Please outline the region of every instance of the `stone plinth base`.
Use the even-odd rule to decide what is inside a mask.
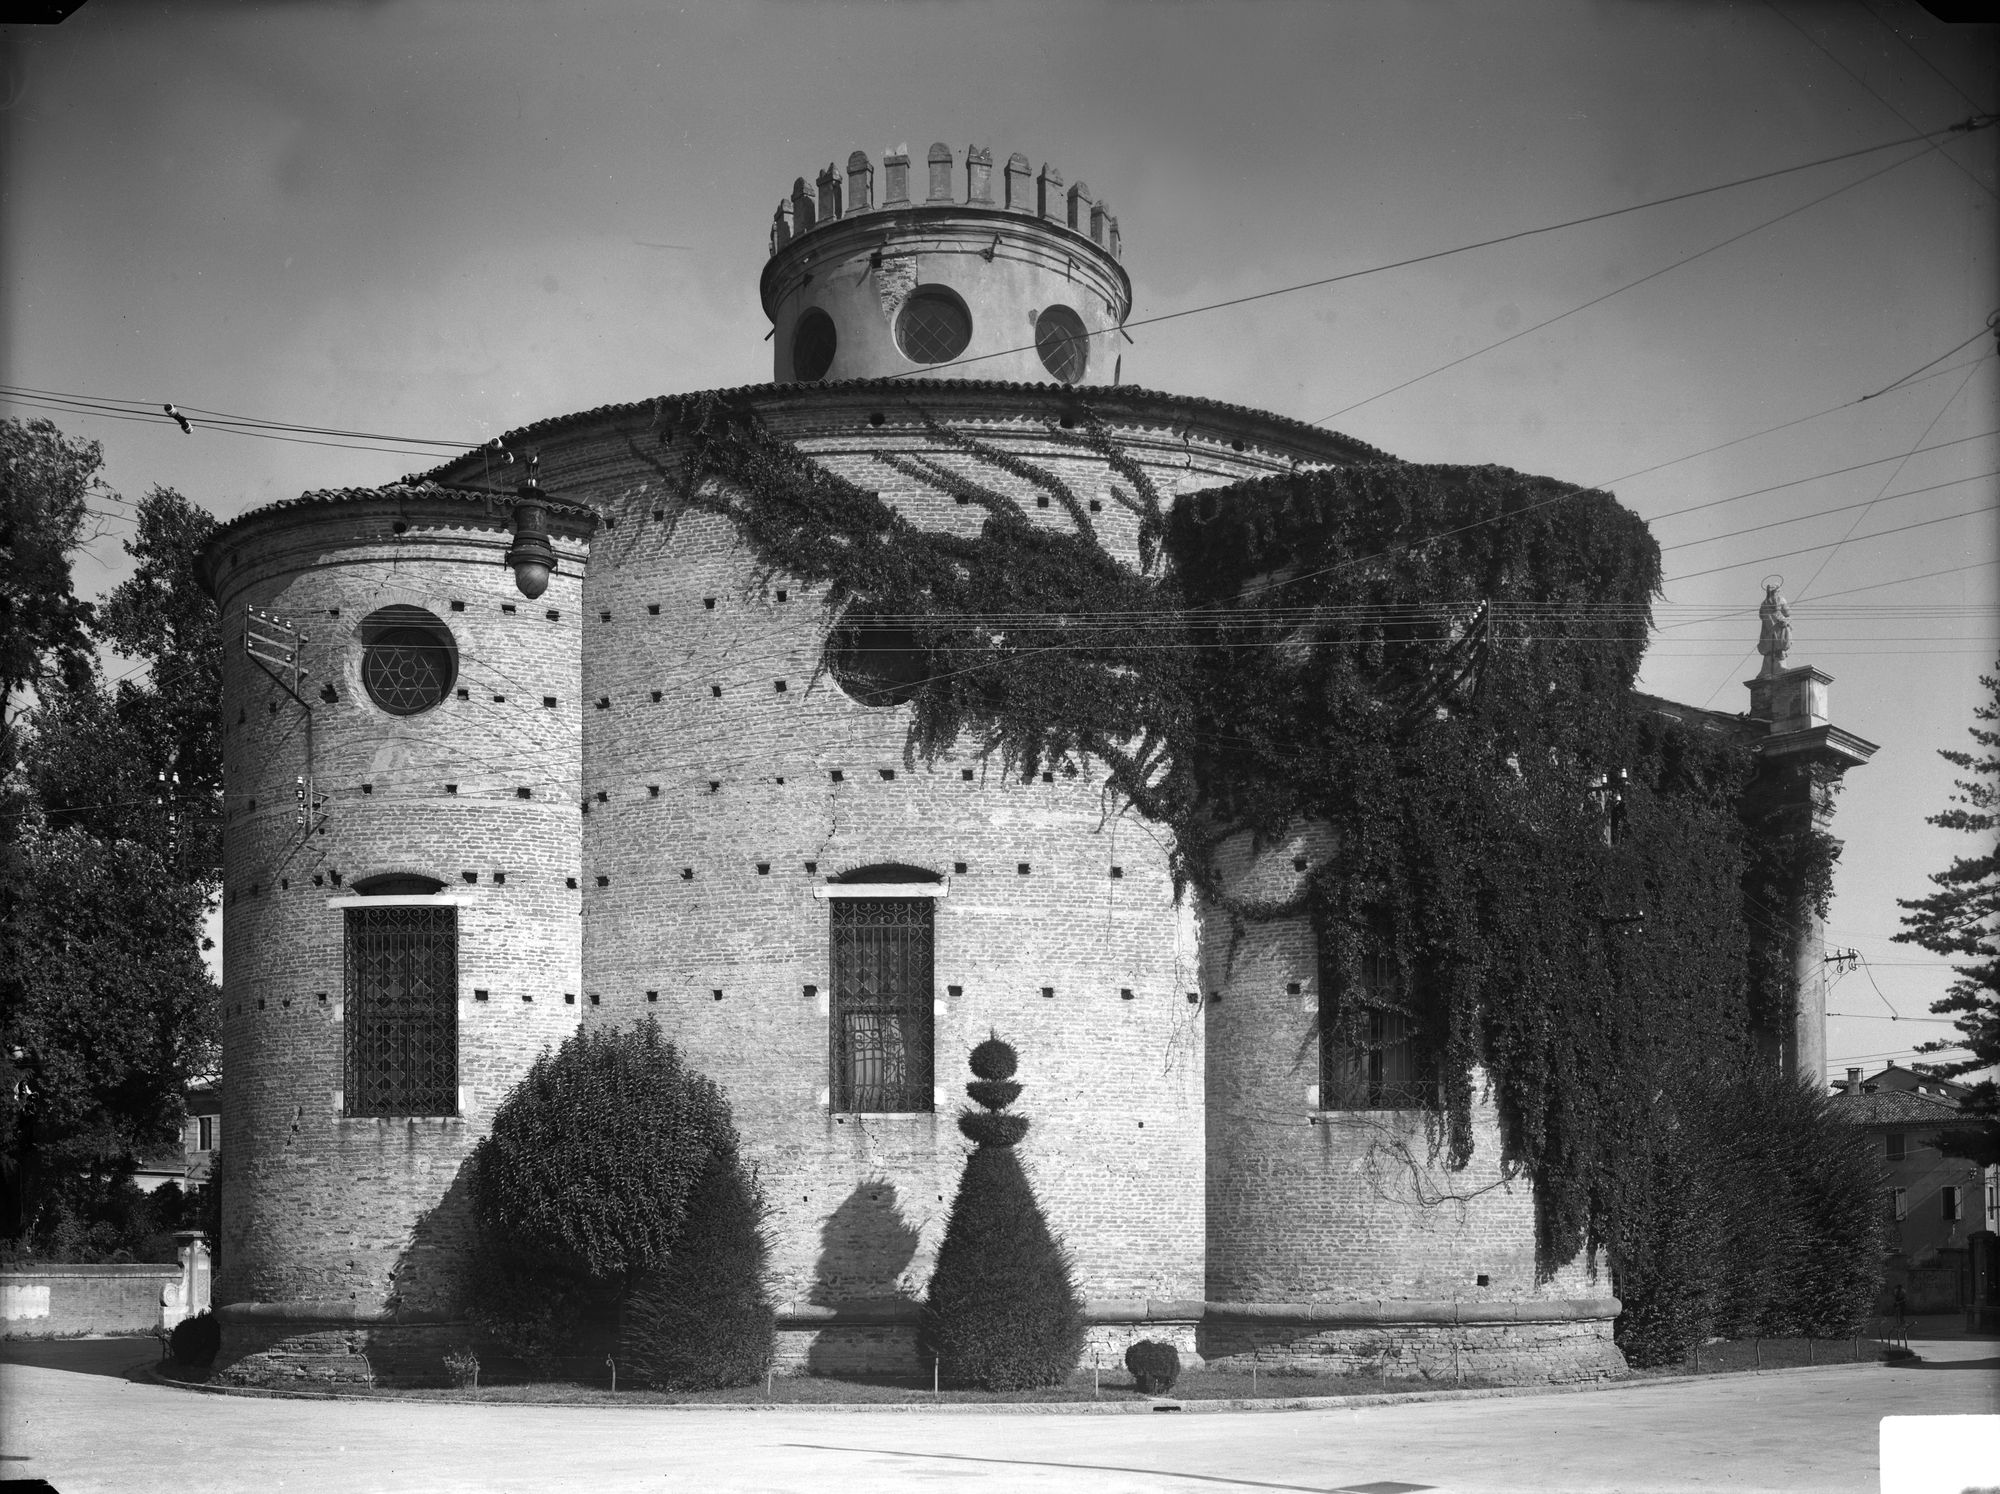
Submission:
[[[475,1334],[468,1324],[436,1317],[401,1317],[387,1313],[333,1312],[313,1304],[239,1303],[217,1309],[222,1325],[222,1347],[212,1379],[219,1383],[272,1389],[303,1388],[319,1389],[380,1384],[420,1385],[449,1383],[443,1356],[472,1344]]]
[[[1613,1322],[1620,1307],[1615,1299],[1536,1302],[1387,1302],[1307,1304],[1207,1304],[1197,1339],[1208,1367],[1248,1371],[1253,1363],[1265,1373],[1309,1376],[1359,1376],[1450,1385],[1466,1381],[1502,1385],[1574,1383],[1623,1376],[1628,1368],[1613,1340]]]

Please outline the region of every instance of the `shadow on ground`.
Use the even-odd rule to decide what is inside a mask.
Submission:
[[[16,1364],[67,1372],[130,1379],[134,1371],[152,1367],[161,1358],[159,1342],[150,1336],[40,1340],[10,1339],[0,1343],[0,1363]]]

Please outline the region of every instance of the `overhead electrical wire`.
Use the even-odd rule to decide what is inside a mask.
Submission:
[[[1862,544],[1920,528],[1996,512],[1996,504],[1980,508],[1932,518],[1856,537],[1809,546],[1664,578],[1663,585],[1796,556],[1816,553],[1821,550],[1837,549],[1846,544]]]
[[[1139,319],[1130,319],[1117,328],[1085,334],[1095,337],[1282,296],[1433,261],[1696,198],[1912,144],[1933,144],[1937,138],[1989,128],[1997,121],[1993,116],[1976,115],[1947,127],[1740,178],[1529,229],[1525,229],[1411,257]],[[1034,343],[940,363],[901,377],[922,377],[941,368],[960,366],[1034,350]]]
[[[1944,72],[1865,0],[1855,0],[1860,8],[1866,12],[1884,29],[1897,39],[1906,50],[1956,93],[1969,106],[1978,111],[1983,107]]]
[[[1819,508],[1760,524],[1660,547],[1663,553],[1718,542],[1767,529],[1858,509],[1867,510],[1878,505],[2000,476],[2000,468],[1893,494],[1879,494],[1872,498],[1843,505]]]
[[[1778,8],[1774,0],[1766,0],[1767,8],[1789,25],[1844,72],[1865,92],[1907,127],[1917,128],[1912,121],[1878,92],[1864,79],[1794,19]],[[1945,153],[1944,158],[1973,184],[1988,195],[2000,201],[2000,193],[1992,186],[1979,179],[1970,169]]]
[[[1430,369],[1308,423],[1325,424],[1552,325],[1732,245],[1940,149],[1935,142],[1923,150],[1874,171],[1608,291],[1536,323]]]
[[[1944,137],[1981,131],[1995,123],[1994,117],[1975,115],[1954,125],[1647,200],[1333,275],[1133,320],[1092,336],[1170,321],[1421,264],[1689,200],[1915,144],[1935,147]],[[273,439],[297,439],[304,436],[337,436],[352,440],[469,451],[488,443],[477,440],[406,437],[385,433],[275,421],[194,406],[180,406],[186,414],[203,416],[201,427],[240,434],[273,433]],[[90,402],[109,407],[98,411],[107,418],[168,420],[166,408],[154,399],[99,399],[21,385],[4,385],[0,394]],[[1033,344],[936,364],[895,377],[924,377],[943,369],[1034,350]],[[1877,171],[1835,190],[1829,197],[1870,180]]]
[[[1644,516],[1649,525],[1753,497],[1889,463],[1906,461],[1909,457],[1946,449],[1973,441],[2000,436],[2000,428],[1926,446],[1920,446],[1906,453],[1876,458],[1804,477],[1676,509]]]

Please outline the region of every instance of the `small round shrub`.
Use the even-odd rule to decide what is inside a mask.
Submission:
[[[207,1369],[214,1363],[221,1346],[221,1331],[219,1322],[209,1310],[184,1319],[175,1325],[170,1337],[170,1351],[176,1363],[189,1369]]]
[[[734,1145],[717,1147],[691,1195],[683,1232],[663,1265],[641,1276],[623,1307],[620,1359],[643,1384],[666,1390],[714,1389],[754,1383],[765,1373],[775,1354],[775,1312],[764,1281],[771,1249],[764,1226],[766,1208],[754,1176],[745,1169]]]
[[[446,1354],[442,1359],[446,1375],[458,1389],[477,1389],[480,1370],[480,1361],[470,1349],[460,1349]]]
[[[1124,1356],[1125,1367],[1134,1377],[1140,1391],[1150,1395],[1166,1394],[1177,1381],[1181,1366],[1178,1351],[1172,1344],[1151,1340],[1141,1340],[1129,1346]]]

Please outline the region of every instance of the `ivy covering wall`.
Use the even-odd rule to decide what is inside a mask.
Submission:
[[[1138,565],[1107,550],[1078,496],[1056,472],[916,412],[937,456],[882,455],[879,462],[983,513],[976,536],[931,531],[767,431],[751,408],[701,396],[681,406],[653,458],[675,464],[682,505],[727,515],[772,572],[824,585],[831,610],[853,607],[904,631],[928,664],[911,700],[910,757],[977,750],[1023,776],[1092,765],[1114,795],[1171,831],[1176,876],[1237,919],[1310,918],[1342,1043],[1366,1046],[1362,964],[1395,972],[1394,996],[1427,1059],[1439,1153],[1452,1166],[1468,1160],[1477,1087],[1492,1085],[1509,1163],[1535,1178],[1546,1270],[1602,1245],[1627,1290],[1650,1292],[1635,1358],[1668,1356],[1717,1323],[1729,1264],[1685,1235],[1675,1194],[1695,1124],[1727,1094],[1734,1123],[1757,1130],[1755,1025],[1790,1019],[1788,934],[1797,899],[1824,902],[1836,849],[1793,784],[1761,778],[1744,735],[1688,723],[1633,690],[1660,578],[1659,550],[1643,522],[1608,495],[1498,468],[1372,463],[1305,472],[1186,495],[1171,505],[1084,403],[1047,422],[1047,439],[1108,463],[1112,498],[1138,519]],[[1232,899],[1214,867],[1218,844],[1247,830],[1265,839],[1307,822],[1330,828],[1340,851],[1286,904]],[[1816,1322],[1864,1313],[1874,1240],[1864,1220],[1822,1245],[1859,1263]],[[1835,1148],[1819,1185],[1868,1190],[1865,1162]],[[1047,495],[1071,522],[1046,526],[995,483]]]

